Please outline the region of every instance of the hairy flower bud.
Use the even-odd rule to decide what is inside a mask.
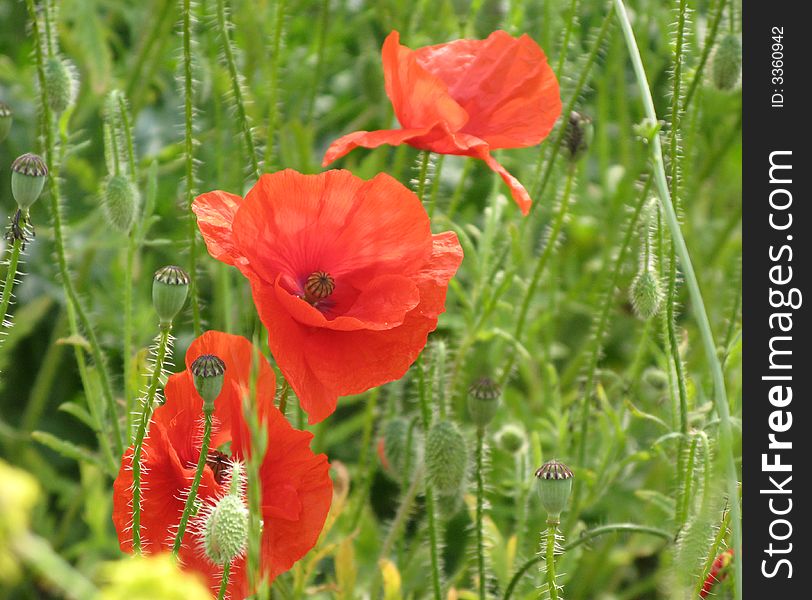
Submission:
[[[214,402],[221,393],[224,381],[224,375],[226,366],[223,360],[213,354],[202,355],[195,359],[191,366],[195,387],[198,393],[204,401],[204,411],[210,411],[214,409]]]
[[[404,476],[409,479],[418,461],[417,449],[419,445],[416,439],[417,433],[412,426],[410,420],[404,417],[395,417],[385,423],[382,432],[382,446],[380,453],[386,472],[398,482],[402,481]]]
[[[724,91],[733,89],[739,83],[742,67],[742,49],[741,42],[738,36],[733,34],[727,34],[719,43],[715,50],[711,67],[711,75],[714,86],[718,89]]]
[[[524,430],[519,426],[515,424],[506,424],[497,432],[496,437],[497,445],[510,454],[515,454],[523,450],[527,444],[527,439]]]
[[[487,377],[483,377],[470,386],[468,397],[468,409],[472,420],[477,427],[483,428],[489,424],[495,415],[499,405],[499,400],[501,396],[501,389],[497,383]]]
[[[594,130],[592,123],[592,119],[575,111],[571,111],[564,136],[565,146],[569,159],[572,163],[578,160],[584,155],[592,141]]]
[[[30,152],[17,158],[12,164],[12,172],[11,181],[12,193],[20,209],[25,213],[41,194],[48,174],[47,166],[41,157]]]
[[[448,420],[439,420],[430,428],[426,438],[426,452],[425,461],[429,482],[439,494],[448,496],[458,493],[462,485],[466,473],[468,455],[465,439],[455,423]]]
[[[555,523],[559,521],[561,512],[566,508],[572,488],[573,473],[567,466],[554,459],[547,462],[538,469],[535,474],[539,481],[538,486],[541,502],[548,514],[548,523]]]
[[[75,66],[68,61],[59,57],[54,56],[46,59],[44,66],[44,75],[45,89],[48,105],[56,114],[60,114],[75,102],[78,89],[78,79]]]
[[[229,494],[218,500],[205,521],[203,535],[203,547],[206,555],[214,564],[223,565],[230,563],[244,552],[246,546],[248,534],[248,510],[239,495]]]
[[[12,123],[12,112],[9,106],[2,102],[0,102],[0,142],[4,142],[10,131]]]
[[[637,316],[642,319],[647,319],[652,317],[659,313],[664,299],[664,295],[659,278],[654,274],[650,268],[643,267],[632,282],[629,293],[631,303]]]
[[[154,277],[152,294],[154,307],[162,326],[169,325],[181,310],[187,298],[190,280],[188,274],[179,267],[170,265],[157,270]]]
[[[140,202],[138,191],[134,183],[130,181],[128,176],[121,174],[115,174],[108,177],[104,185],[103,194],[103,206],[104,212],[110,224],[120,231],[128,232],[133,226]]]

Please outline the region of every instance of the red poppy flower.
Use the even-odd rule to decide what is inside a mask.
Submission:
[[[367,182],[346,171],[330,171],[316,175],[303,175],[292,170],[262,176],[244,199],[218,190],[197,197],[192,207],[211,256],[238,267],[249,280],[260,318],[268,330],[270,350],[313,424],[333,413],[338,396],[358,393],[401,377],[419,355],[444,308],[447,285],[462,260],[462,250],[453,231],[432,235],[426,212],[416,195],[390,176],[382,174]]]
[[[170,376],[165,388],[166,404],[156,409],[144,446],[141,523],[142,549],[149,554],[171,550],[184,505],[184,495],[191,486],[199,456],[203,422],[202,401],[196,391],[189,368],[194,359],[203,354],[216,354],[226,363],[224,387],[215,404],[214,423],[209,455],[209,464],[205,467],[198,495],[203,503],[212,503],[228,493],[227,478],[230,460],[244,461],[249,451],[249,436],[242,410],[242,399],[249,386],[253,347],[246,339],[211,330],[193,342],[186,355],[186,371]],[[288,569],[314,546],[323,527],[332,499],[332,485],[326,455],[313,455],[309,445],[313,434],[295,430],[273,404],[276,377],[267,362],[261,358],[257,385],[258,413],[267,427],[268,449],[261,465],[263,533],[261,551],[262,569],[270,580]],[[114,488],[113,519],[122,551],[132,552],[132,446],[125,454]],[[223,570],[206,559],[199,533],[191,526],[187,531],[179,556],[184,568],[201,573],[216,593]],[[245,598],[249,593],[244,556],[233,561],[228,591],[230,598]]]
[[[326,152],[323,162],[325,166],[357,147],[374,148],[384,144],[397,145],[405,143],[419,149],[445,154],[462,155],[481,159],[507,183],[515,200],[524,214],[528,213],[531,201],[527,190],[491,156],[491,149],[530,147],[541,142],[550,132],[561,112],[561,103],[558,82],[541,48],[527,34],[515,39],[504,31],[495,31],[485,40],[461,40],[412,50],[399,44],[399,32],[393,31],[384,42],[382,56],[386,90],[402,129],[351,133],[333,142]]]

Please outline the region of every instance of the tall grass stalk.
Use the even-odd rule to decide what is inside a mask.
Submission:
[[[741,525],[738,501],[738,478],[734,455],[732,427],[723,370],[716,352],[716,346],[699,285],[671,198],[664,166],[660,137],[656,134],[651,142],[651,157],[653,161],[656,185],[665,213],[666,222],[676,245],[677,254],[685,275],[686,283],[699,328],[708,364],[713,376],[715,405],[719,418],[720,442],[720,452],[725,464],[727,491],[731,505],[731,524],[733,532],[734,549],[737,557],[741,558]],[[622,0],[613,0],[627,45],[647,117],[653,122],[658,121],[642,60],[624,4]],[[735,560],[734,600],[742,598],[742,560]]]

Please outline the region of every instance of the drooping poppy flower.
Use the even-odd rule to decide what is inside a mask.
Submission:
[[[549,134],[561,112],[561,103],[558,82],[541,48],[527,35],[515,38],[503,31],[495,31],[485,40],[459,40],[412,50],[399,43],[399,32],[393,31],[384,42],[382,56],[386,90],[402,129],[350,133],[333,142],[327,150],[323,162],[324,167],[357,147],[374,148],[384,144],[397,145],[405,143],[419,149],[445,154],[469,156],[482,160],[506,182],[523,214],[528,214],[531,202],[527,189],[491,156],[491,150],[503,148],[521,148],[539,144]]]
[[[214,425],[208,458],[197,496],[205,506],[228,494],[228,477],[232,461],[244,461],[250,451],[250,439],[242,408],[242,399],[249,388],[253,347],[247,339],[210,330],[193,342],[186,355],[186,371],[170,376],[165,388],[166,403],[156,409],[144,444],[142,477],[141,534],[143,552],[149,554],[170,551],[200,454],[203,424],[202,402],[195,388],[189,365],[198,357],[207,353],[219,356],[226,364],[224,387],[215,404]],[[314,455],[309,446],[312,434],[294,429],[274,405],[275,376],[267,361],[260,359],[257,387],[258,415],[267,427],[268,447],[260,468],[263,530],[261,550],[261,566],[269,581],[288,569],[314,546],[323,527],[332,499],[332,482],[328,474],[329,466],[325,454]],[[113,519],[122,551],[132,552],[132,446],[125,454],[114,488]],[[206,557],[200,528],[189,526],[179,555],[183,568],[203,574],[216,594],[223,570]],[[230,598],[245,598],[249,593],[245,557],[241,556],[232,563],[228,593]]]
[[[239,268],[249,281],[260,318],[268,330],[270,350],[309,417],[310,424],[318,422],[334,412],[338,396],[358,393],[401,377],[418,356],[444,308],[447,285],[462,260],[462,250],[453,231],[432,235],[428,217],[417,196],[389,175],[380,174],[368,182],[340,169],[311,176],[288,170],[262,176],[245,198],[219,191],[198,195],[192,207],[211,256]]]

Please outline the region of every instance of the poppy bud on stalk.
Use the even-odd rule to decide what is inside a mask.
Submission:
[[[524,449],[527,443],[525,432],[520,426],[513,424],[507,424],[500,429],[496,435],[497,444],[505,451],[511,454],[515,454]]]
[[[0,102],[0,142],[4,141],[8,135],[10,131],[12,123],[12,112],[9,106],[2,102]]]
[[[569,160],[574,163],[581,158],[589,147],[592,141],[594,130],[592,123],[592,119],[573,110],[569,117],[564,138]]]
[[[239,495],[229,494],[218,500],[205,522],[204,529],[203,547],[206,555],[214,564],[223,565],[230,563],[245,551],[248,535],[248,510]]]
[[[224,361],[215,355],[206,354],[200,356],[192,362],[191,369],[195,387],[198,393],[204,401],[204,411],[210,411],[214,409],[214,402],[220,394],[222,390],[224,382],[224,375],[226,367]]]
[[[426,440],[426,464],[428,479],[439,494],[449,496],[457,493],[463,482],[467,466],[467,450],[464,437],[454,422],[446,420],[438,420],[429,430]]]
[[[711,75],[714,86],[718,89],[724,91],[733,89],[739,82],[741,74],[742,64],[742,47],[738,36],[731,34],[727,34],[719,43],[715,51],[712,64]]]
[[[120,231],[125,232],[129,231],[134,223],[139,201],[139,195],[137,189],[128,176],[121,174],[113,174],[105,181],[103,192],[103,206],[104,212],[110,224]]]
[[[650,268],[644,267],[636,276],[632,283],[630,290],[630,300],[634,310],[638,317],[642,319],[647,319],[654,316],[659,313],[664,298],[664,294],[662,288],[659,278],[654,274]]]
[[[538,488],[542,504],[548,514],[547,524],[557,524],[560,520],[560,514],[566,508],[572,488],[573,473],[567,466],[554,459],[547,462],[538,469],[535,474],[539,481]]]
[[[49,106],[56,114],[60,114],[73,104],[76,98],[78,85],[76,69],[69,61],[55,56],[47,59],[44,65],[44,73],[45,91]]]
[[[387,473],[397,481],[401,481],[404,476],[410,479],[411,473],[418,461],[417,449],[419,445],[416,439],[416,433],[412,428],[411,441],[410,436],[411,421],[403,417],[396,417],[385,423],[382,433],[382,447],[381,458]],[[407,469],[410,473],[404,473]]]
[[[25,213],[41,194],[48,174],[48,169],[42,158],[32,153],[27,153],[15,159],[11,168],[12,172],[11,181],[12,193],[21,211]]]
[[[468,398],[468,409],[472,420],[478,428],[484,428],[489,424],[495,415],[498,408],[501,391],[499,385],[488,377],[483,377],[470,386]]]
[[[159,317],[161,327],[170,325],[185,303],[188,292],[190,280],[188,274],[179,267],[170,265],[160,269],[155,273],[152,294],[154,308]]]

